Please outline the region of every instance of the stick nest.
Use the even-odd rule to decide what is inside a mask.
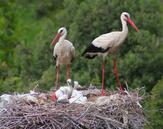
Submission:
[[[8,106],[4,110],[0,112],[0,129],[143,129],[146,121],[142,108],[139,102],[142,98],[138,96],[137,92],[132,92],[124,95],[118,93],[114,93],[110,96],[98,97],[98,100],[93,102],[88,102],[84,104],[78,104],[58,103],[50,101],[43,104],[29,103],[22,100],[15,100],[12,104],[6,105]]]

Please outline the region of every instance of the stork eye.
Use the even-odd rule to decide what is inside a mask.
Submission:
[[[64,31],[62,30],[59,32],[62,33]]]
[[[128,16],[129,15],[125,14],[125,17],[128,18]]]

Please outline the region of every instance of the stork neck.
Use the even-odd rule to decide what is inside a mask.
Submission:
[[[60,42],[64,40],[66,38],[67,32],[66,32],[60,37],[59,42]]]
[[[122,32],[127,34],[128,33],[128,29],[127,22],[125,20],[121,19],[122,25]]]

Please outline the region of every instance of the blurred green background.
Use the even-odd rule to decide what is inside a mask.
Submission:
[[[152,94],[144,103],[145,108],[149,122],[148,129],[162,129],[163,125],[163,0],[0,0],[0,93],[22,92],[26,92],[38,85],[41,90],[48,90],[55,85],[55,63],[52,57],[53,48],[49,47],[51,42],[58,29],[64,25],[68,30],[68,34],[67,38],[73,43],[76,49],[76,58],[73,63],[72,68],[72,77],[82,85],[89,85],[90,83],[94,85],[100,86],[101,82],[101,60],[98,58],[91,60],[84,59],[81,54],[86,47],[90,44],[93,39],[102,34],[116,30],[121,30],[120,14],[124,11],[126,11],[130,13],[132,19],[140,30],[137,34],[129,25],[129,34],[127,39],[118,51],[118,67],[121,81],[124,85],[127,81],[129,88],[133,88],[145,87],[146,93]],[[107,88],[114,88],[116,84],[115,78],[113,74],[113,57],[109,55],[107,59],[105,84]],[[65,66],[61,66],[61,84],[65,84]]]

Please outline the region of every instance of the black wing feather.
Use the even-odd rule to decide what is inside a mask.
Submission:
[[[83,57],[87,52],[93,53],[97,53],[99,52],[103,53],[107,52],[110,48],[109,46],[107,49],[100,48],[102,47],[97,47],[92,44],[87,48],[86,48],[84,52],[82,54]]]

